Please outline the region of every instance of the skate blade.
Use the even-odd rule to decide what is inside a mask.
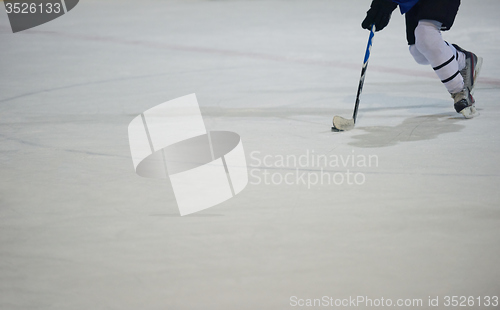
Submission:
[[[332,131],[345,131],[353,129],[355,124],[353,119],[346,119],[342,117],[338,116],[334,116],[333,120],[333,124]]]
[[[470,106],[472,107],[467,107],[460,111],[460,115],[461,113],[466,119],[470,119],[475,117],[479,115],[479,113],[474,106]]]

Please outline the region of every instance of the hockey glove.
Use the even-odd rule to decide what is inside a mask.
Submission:
[[[370,8],[367,12],[367,16],[362,23],[362,28],[370,30],[371,29],[371,25],[375,24],[376,31],[380,31],[388,25],[392,12],[397,8],[397,4],[389,0],[373,0]]]

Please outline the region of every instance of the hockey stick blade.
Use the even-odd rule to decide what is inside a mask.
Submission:
[[[345,131],[353,129],[355,124],[354,119],[346,119],[340,116],[334,116],[333,120],[333,124],[332,131]]]

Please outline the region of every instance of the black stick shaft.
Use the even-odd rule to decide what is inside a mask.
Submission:
[[[375,29],[375,25],[372,25],[368,41],[367,46],[365,53],[363,66],[361,71],[361,75],[358,87],[355,104],[353,115],[354,124],[356,121],[358,110],[360,100],[360,96],[363,88],[366,72],[370,55]]]

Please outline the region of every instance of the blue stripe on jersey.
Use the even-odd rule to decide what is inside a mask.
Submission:
[[[394,2],[398,4],[400,8],[401,14],[404,14],[410,10],[419,0],[391,0]]]

